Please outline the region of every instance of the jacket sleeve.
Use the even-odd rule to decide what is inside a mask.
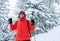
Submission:
[[[17,20],[14,24],[10,24],[10,30],[12,31],[16,29],[17,27]]]
[[[29,24],[30,31],[34,31],[35,28],[34,25],[31,25],[33,24],[29,21],[28,20]]]

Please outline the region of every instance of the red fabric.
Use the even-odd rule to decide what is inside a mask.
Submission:
[[[28,30],[28,26],[26,18],[26,16],[24,16],[24,17],[20,19],[19,17],[19,20],[14,23],[15,24],[10,24],[10,27],[11,31],[16,30],[16,36],[15,41],[20,40],[30,40],[30,35]],[[30,31],[33,31],[34,29],[34,27],[30,21],[28,19]]]
[[[15,40],[18,41],[24,41],[22,40]]]

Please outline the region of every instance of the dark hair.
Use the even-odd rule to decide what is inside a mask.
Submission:
[[[25,12],[23,11],[21,11],[20,13],[19,11],[18,18],[20,18],[20,14],[24,14],[25,16]]]

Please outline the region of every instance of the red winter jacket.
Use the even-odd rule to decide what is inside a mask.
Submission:
[[[24,17],[20,19],[13,24],[10,24],[10,29],[11,31],[16,30],[16,41],[19,40],[30,40],[30,36],[28,28],[28,26],[29,25],[30,31],[33,31],[34,30],[34,26],[32,24],[28,19],[28,23],[30,24],[28,24],[27,23],[26,16],[24,16]]]

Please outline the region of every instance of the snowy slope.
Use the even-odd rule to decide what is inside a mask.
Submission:
[[[37,41],[60,41],[60,26],[57,26],[55,27],[47,33],[38,35],[35,36],[36,40]],[[31,41],[35,41],[34,38],[34,37],[30,38],[33,40]]]

